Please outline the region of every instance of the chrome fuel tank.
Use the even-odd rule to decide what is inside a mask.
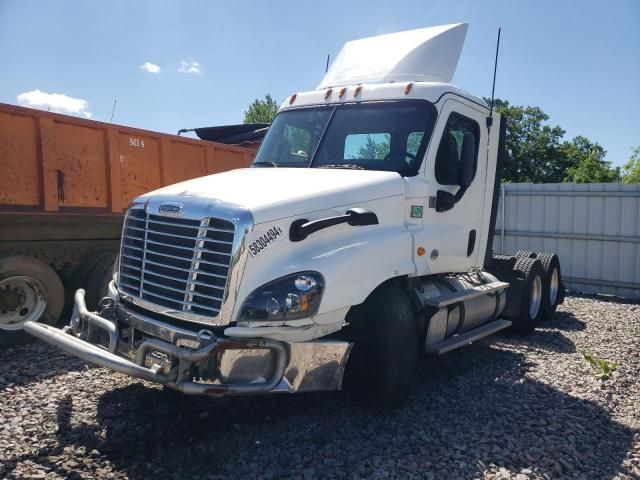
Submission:
[[[506,293],[504,289],[454,303],[439,308],[426,306],[429,301],[455,293],[471,290],[480,285],[498,281],[498,279],[487,272],[481,272],[478,278],[476,274],[447,276],[426,279],[415,286],[414,292],[418,302],[424,307],[424,311],[428,313],[426,331],[425,344],[430,345],[446,339],[454,335],[471,330],[497,318],[502,314],[506,304]]]

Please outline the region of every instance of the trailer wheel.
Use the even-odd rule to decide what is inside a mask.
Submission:
[[[559,259],[557,255],[552,253],[543,252],[537,254],[537,258],[541,261],[544,270],[543,285],[542,307],[543,311],[543,318],[548,319],[553,318],[558,305],[561,301],[561,272]]]
[[[540,320],[542,313],[543,284],[544,272],[542,264],[538,259],[530,258],[519,258],[516,262],[513,269],[517,276],[519,276],[522,282],[522,295],[520,305],[520,312],[518,316],[512,320],[512,330],[518,333],[527,334],[533,332]]]
[[[520,251],[516,252],[515,256],[517,259],[524,258],[531,258],[535,259],[536,257],[536,253],[531,251]]]
[[[378,409],[391,409],[399,406],[405,399],[410,389],[415,371],[418,354],[418,339],[414,315],[409,299],[403,290],[393,284],[383,284],[374,291],[363,304],[353,307],[347,316],[348,325],[345,330],[345,337],[354,344],[347,364],[343,383],[345,391],[352,394],[368,406]]]
[[[22,324],[26,321],[36,321],[52,325],[58,320],[64,305],[64,287],[57,273],[50,267],[44,263],[34,258],[25,256],[11,256],[0,259],[0,347],[4,347],[26,343],[36,338],[22,331]]]

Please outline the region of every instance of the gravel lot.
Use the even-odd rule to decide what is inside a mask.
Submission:
[[[0,477],[17,478],[193,478],[509,478],[640,478],[640,304],[589,297],[568,297],[555,319],[527,339],[504,334],[435,359],[423,360],[411,395],[403,409],[390,413],[367,412],[340,394],[318,394],[214,400],[180,396],[99,368],[91,368],[54,348],[38,344],[0,351]],[[580,352],[588,352],[621,365],[609,380],[598,380]]]

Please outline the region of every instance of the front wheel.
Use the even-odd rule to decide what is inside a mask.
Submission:
[[[352,394],[368,406],[381,409],[390,409],[398,407],[407,396],[415,373],[418,355],[418,339],[414,314],[409,300],[405,292],[397,286],[389,283],[379,286],[362,304],[352,308],[346,318],[349,324],[345,329],[345,338],[354,343],[346,368],[343,384],[345,391]]]
[[[0,348],[25,343],[35,338],[21,330],[25,321],[31,321],[54,324],[60,315],[64,304],[64,288],[60,279],[55,271],[44,263],[34,258],[25,256],[13,256],[0,259]]]

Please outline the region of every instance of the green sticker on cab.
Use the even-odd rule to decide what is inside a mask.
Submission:
[[[411,215],[409,215],[413,218],[422,218],[423,214],[423,206],[418,206],[414,205],[412,206],[411,207]]]

